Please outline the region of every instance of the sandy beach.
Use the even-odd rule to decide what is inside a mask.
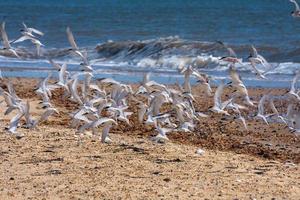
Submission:
[[[284,124],[272,123],[268,126],[252,117],[254,110],[247,111],[249,115],[247,122],[250,131],[245,130],[240,122],[230,117],[208,113],[210,117],[201,119],[192,133],[173,132],[169,134],[170,141],[164,144],[152,142],[149,137],[156,135],[153,127],[138,124],[136,115],[132,115],[130,119],[130,126],[121,123],[110,131],[113,144],[102,144],[97,137],[87,135],[80,141],[74,136],[75,130],[69,127],[70,118],[69,114],[72,109],[76,108],[76,104],[66,101],[62,101],[60,91],[54,91],[52,101],[61,114],[50,117],[49,121],[45,122],[36,129],[30,130],[23,128],[17,130],[25,134],[25,138],[17,139],[9,134],[4,130],[14,113],[7,116],[3,116],[4,104],[1,104],[0,115],[0,136],[1,182],[0,199],[7,199],[178,199],[297,199],[300,195],[300,171],[298,165],[300,161],[300,137],[291,132]],[[30,100],[33,117],[39,116],[43,110],[38,106],[39,100],[33,90],[38,80],[13,78],[13,82],[17,93],[22,99]],[[213,100],[204,95],[201,86],[196,86],[192,88],[196,99],[195,105],[197,110],[207,113],[208,108],[212,106]],[[277,95],[287,93],[285,89],[259,89],[249,89],[250,96],[257,102],[266,91]],[[284,111],[286,102],[275,102],[278,107]],[[195,154],[199,147],[206,152],[202,155]],[[130,111],[136,109],[135,103],[130,101]]]

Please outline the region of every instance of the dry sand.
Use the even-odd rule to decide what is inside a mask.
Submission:
[[[3,116],[4,104],[0,106],[0,154],[1,164],[0,199],[151,199],[296,199],[300,198],[300,170],[298,164],[300,160],[300,138],[293,133],[284,125],[273,123],[269,126],[265,125],[260,121],[248,118],[249,131],[245,131],[240,123],[232,118],[227,118],[215,115],[208,119],[201,119],[193,133],[170,133],[170,142],[163,144],[152,143],[149,138],[156,134],[152,127],[138,125],[135,116],[130,119],[132,126],[121,124],[111,131],[112,145],[101,144],[97,138],[89,136],[84,137],[81,144],[74,135],[75,130],[68,128],[69,118],[68,113],[77,105],[61,101],[59,92],[55,92],[53,101],[60,112],[59,116],[51,117],[49,122],[45,122],[35,130],[17,129],[27,136],[19,140],[7,134],[4,129],[13,113],[9,116]],[[29,79],[14,79],[15,87],[18,95],[23,98],[31,100],[32,115],[37,116],[43,111],[37,107],[39,99],[32,91],[33,86],[37,82]],[[196,109],[205,112],[212,104],[212,99],[202,96],[200,87],[193,87],[196,97]],[[250,93],[257,101],[266,90],[274,94],[284,94],[286,90],[270,89],[251,89]],[[205,153],[201,156],[195,153],[198,148],[204,149]],[[277,106],[284,110],[285,102],[276,102]],[[135,107],[131,101],[131,108]]]

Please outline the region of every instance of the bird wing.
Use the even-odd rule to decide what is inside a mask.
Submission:
[[[250,63],[256,74],[260,75],[258,76],[263,76],[261,72],[257,69],[255,63],[251,61],[250,62]]]
[[[242,82],[239,75],[233,65],[230,65],[229,70],[230,76],[233,82],[236,84],[242,83]]]
[[[214,98],[214,105],[218,107],[219,108],[221,108],[222,104],[221,98],[225,85],[223,81],[222,81],[220,85],[218,87],[215,93]]]
[[[229,53],[230,56],[237,58],[237,56],[233,49],[229,47],[227,47],[227,49]]]
[[[121,83],[111,78],[106,78],[101,80],[100,81],[100,82],[105,83],[109,83],[113,84],[120,85]]]
[[[296,71],[296,74],[293,79],[291,84],[291,88],[290,91],[292,92],[296,92],[296,88],[295,90],[296,84],[297,82],[300,77],[300,69],[297,73]]]
[[[240,113],[239,118],[242,122],[245,129],[248,130],[248,127],[245,119]]]
[[[230,56],[237,58],[237,56],[233,49],[229,47],[222,42],[220,41],[218,41],[216,42],[226,48],[229,53]]]
[[[92,122],[83,114],[86,114],[86,111],[83,109],[80,110],[80,111],[75,114],[73,118],[76,119],[84,121],[88,123]]]
[[[71,92],[73,97],[75,97],[73,98],[79,102],[77,103],[83,104],[82,101],[79,96],[77,88],[78,84],[78,76],[76,76],[72,84],[71,88],[72,88]]]
[[[65,77],[66,73],[67,65],[65,62],[61,67],[59,73],[59,82],[64,85],[66,81],[65,82]]]
[[[110,122],[111,125],[112,123],[116,124],[116,121],[110,118],[104,117],[105,118],[101,118],[94,122],[93,126],[94,128],[100,126],[102,124]]]
[[[271,66],[268,62],[263,56],[259,55],[257,56],[261,61],[261,63],[265,68],[266,66],[268,71],[271,67]]]
[[[112,125],[109,123],[105,125],[102,131],[101,142],[103,142],[104,143],[107,136],[108,136],[109,132],[110,129]]]
[[[3,22],[1,26],[1,34],[3,42],[3,46],[8,49],[11,48],[8,38],[7,34],[5,30],[5,22]]]
[[[23,21],[22,24],[23,25],[25,30],[28,30],[28,27],[27,26]]]
[[[59,64],[54,62],[53,60],[49,58],[48,60],[53,67],[58,70],[62,69],[61,68],[61,66]]]
[[[25,35],[23,36],[22,36],[19,38],[13,41],[12,43],[16,43],[25,41],[26,40],[31,40],[32,38],[26,35]]]
[[[144,73],[143,79],[143,83],[142,81],[143,85],[147,85],[145,84],[148,83],[150,79],[150,75],[152,75],[150,73],[146,73],[145,75]]]
[[[16,131],[18,124],[20,120],[24,114],[25,113],[19,113],[10,120],[9,131],[14,132]]]
[[[279,113],[274,104],[274,100],[275,99],[271,98],[269,104],[271,108],[271,109],[273,112],[274,113],[277,115],[279,115]]]
[[[296,0],[290,0],[290,2],[294,3],[295,7],[296,10],[300,10],[298,3],[297,4]]]
[[[264,104],[266,100],[268,97],[268,95],[264,95],[260,100],[258,106],[258,114],[264,115]]]
[[[75,40],[72,32],[71,31],[71,30],[68,26],[66,30],[67,34],[67,37],[69,42],[73,49],[79,50],[78,49],[78,47],[76,43],[75,44]]]
[[[50,108],[46,109],[46,110],[42,115],[39,121],[41,122],[44,121],[48,120],[49,117],[55,112],[57,112],[55,108]]]
[[[251,46],[251,56],[256,58],[258,55],[256,48],[252,45]]]
[[[31,32],[35,33],[41,36],[45,35],[44,34],[44,33],[34,28],[29,28],[27,29],[30,33]]]

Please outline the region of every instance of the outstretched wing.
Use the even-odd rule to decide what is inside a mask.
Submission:
[[[76,50],[78,49],[77,43],[76,45],[75,40],[72,32],[71,31],[71,30],[68,26],[66,30],[67,34],[68,40],[73,49],[77,49]]]

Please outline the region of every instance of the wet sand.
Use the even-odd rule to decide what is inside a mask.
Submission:
[[[300,161],[300,137],[291,132],[284,124],[272,123],[268,126],[261,121],[248,116],[247,120],[249,131],[245,130],[240,122],[230,117],[212,114],[207,118],[202,118],[193,133],[169,133],[170,142],[163,144],[152,143],[150,137],[156,135],[152,126],[138,125],[135,114],[130,118],[131,126],[121,124],[111,130],[112,144],[101,144],[98,138],[86,135],[80,143],[74,135],[75,130],[69,128],[69,111],[75,108],[76,104],[62,101],[60,97],[60,91],[55,91],[53,99],[54,104],[61,114],[52,117],[35,130],[17,129],[26,136],[19,140],[7,134],[4,129],[13,113],[8,116],[3,116],[4,104],[0,107],[0,138],[1,180],[0,199],[91,199],[95,198],[108,199],[206,199],[297,199],[300,195],[300,171],[298,165]],[[32,90],[38,81],[29,79],[13,79],[17,93],[22,98],[30,100],[33,116],[37,117],[43,111],[37,107],[39,99]],[[193,88],[196,98],[196,109],[206,113],[213,102],[212,98],[208,98],[202,94],[200,85]],[[250,95],[256,102],[266,91],[275,94],[284,94],[288,90],[280,89],[249,89]],[[286,102],[274,102],[283,112],[286,108]],[[201,156],[195,153],[198,148],[204,149],[205,153]],[[130,110],[136,110],[134,103],[130,101]],[[249,110],[249,116],[255,114],[255,110]]]

